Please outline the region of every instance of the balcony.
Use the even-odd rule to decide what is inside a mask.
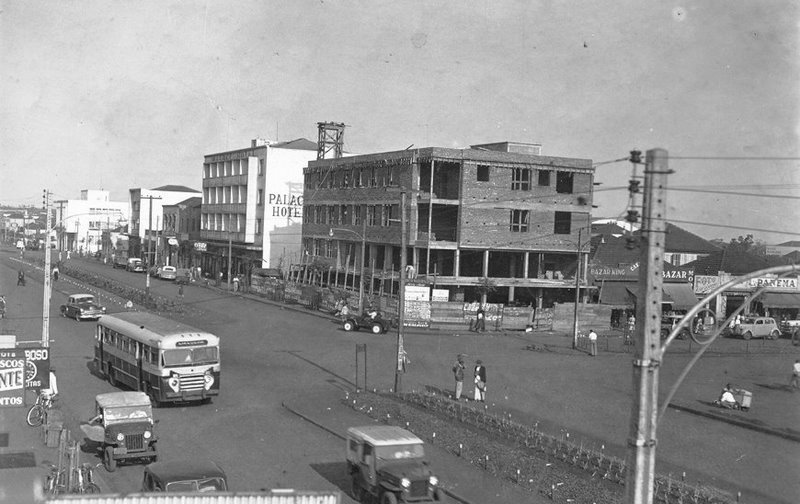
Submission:
[[[226,242],[230,239],[232,243],[253,243],[253,240],[245,241],[247,233],[241,232],[215,231],[203,230],[200,233],[201,240],[213,241]]]

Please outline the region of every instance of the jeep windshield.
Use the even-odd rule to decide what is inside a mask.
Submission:
[[[147,420],[152,418],[152,410],[150,406],[124,406],[122,407],[106,407],[103,412],[104,420],[107,423],[123,421],[130,421]]]
[[[203,364],[212,364],[218,362],[218,347],[195,347],[193,348],[185,348],[164,350],[163,355],[164,367],[170,367]]]
[[[388,446],[375,446],[376,457],[381,460],[387,461],[409,459],[419,459],[424,458],[424,449],[423,444],[404,444]]]
[[[217,477],[195,480],[191,480],[171,482],[166,485],[166,492],[203,492],[226,491],[226,483],[224,479]]]

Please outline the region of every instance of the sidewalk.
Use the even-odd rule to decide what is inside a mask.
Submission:
[[[749,411],[736,411],[723,409],[698,401],[690,401],[676,396],[670,403],[669,408],[682,411],[739,427],[782,438],[788,441],[800,442],[800,430],[793,429],[792,411],[775,404],[766,409],[767,401],[772,402],[772,395],[763,393],[756,396],[757,405]],[[565,334],[548,331],[535,333],[536,345],[561,353],[586,353],[581,350],[572,350],[572,338]],[[270,300],[253,294],[229,291],[209,285],[210,288],[255,301],[314,316],[329,320],[336,320],[333,316],[318,310],[312,310],[298,304],[287,304]],[[434,328],[430,329],[410,327],[404,331],[408,334],[454,335],[464,332],[453,329]],[[776,418],[772,416],[763,415],[762,411],[785,411],[790,418]],[[505,332],[506,337],[524,339],[524,333]]]
[[[443,490],[451,502],[459,502],[464,504],[521,503],[544,504],[552,501],[543,495],[528,491],[510,482],[493,477],[481,469],[435,445],[425,444],[426,454],[435,474],[439,477]],[[348,427],[373,424],[374,420],[342,404],[337,394],[323,393],[316,394],[304,394],[284,400],[283,405],[287,410],[319,428],[327,431],[342,440],[342,452],[344,461],[345,435]],[[342,488],[343,492],[347,493],[348,489]]]

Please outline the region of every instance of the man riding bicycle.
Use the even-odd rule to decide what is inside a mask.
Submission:
[[[0,295],[0,318],[4,318],[6,311],[6,300],[4,295]]]

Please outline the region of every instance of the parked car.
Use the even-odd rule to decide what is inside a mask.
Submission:
[[[362,427],[348,428],[346,442],[347,473],[350,478],[352,496],[359,502],[371,501],[385,504],[401,502],[425,502],[442,500],[442,493],[437,476],[433,473],[426,458],[423,441],[412,433],[399,427],[387,425],[370,425]]]
[[[164,265],[158,268],[157,275],[160,278],[166,280],[176,280],[177,276],[177,269],[173,266]]]
[[[95,417],[81,425],[81,429],[89,440],[95,443],[101,453],[103,464],[109,472],[115,471],[119,461],[135,460],[140,461],[155,462],[158,456],[156,445],[157,438],[154,433],[154,422],[150,398],[144,392],[127,391],[97,394],[95,404]]]
[[[661,329],[660,333],[661,339],[666,339],[682,319],[684,315],[662,315],[661,324]],[[689,327],[683,327],[676,337],[677,339],[684,340],[690,337],[691,335]]]
[[[226,474],[215,462],[204,459],[181,460],[151,463],[145,467],[142,488],[142,492],[206,492],[227,491],[228,487]]]
[[[101,316],[106,313],[106,307],[100,305],[97,301],[94,295],[88,294],[73,294],[68,297],[66,304],[60,306],[61,316],[73,318],[79,321],[88,319],[93,320],[97,320]]]
[[[132,272],[145,272],[144,264],[140,258],[128,258],[126,269]]]
[[[770,317],[745,317],[741,319],[740,323],[732,328],[731,333],[734,336],[740,336],[746,340],[753,338],[779,339],[781,333],[780,329],[774,319]]]

